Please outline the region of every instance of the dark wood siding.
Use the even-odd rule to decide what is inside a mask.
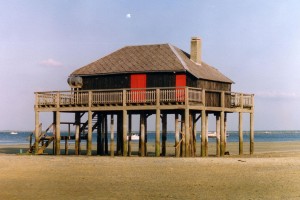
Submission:
[[[175,74],[173,73],[148,73],[147,76],[147,88],[154,87],[175,87]]]
[[[119,74],[117,75],[112,75],[92,76],[83,76],[83,85],[82,89],[84,90],[103,89],[115,89],[126,88],[130,88],[130,75],[128,74]]]
[[[197,86],[198,88],[202,88],[210,90],[216,90],[227,91],[231,91],[231,84],[229,83],[218,82],[214,81],[203,80],[199,79],[201,80],[197,80]]]

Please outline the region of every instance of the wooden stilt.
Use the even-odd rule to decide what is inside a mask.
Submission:
[[[186,143],[186,136],[185,138],[186,131],[185,120],[185,116],[183,113],[181,116],[181,141],[182,141],[181,144],[181,148],[180,146],[181,152],[181,157],[185,157],[186,155],[186,147],[185,149]]]
[[[110,127],[110,137],[111,135],[110,140],[110,156],[113,157],[114,155],[114,116],[115,115],[111,114]]]
[[[142,157],[145,156],[145,120],[146,118],[144,113],[140,115],[141,120],[139,121],[141,121],[140,128],[140,139],[141,145],[140,154]]]
[[[108,116],[109,115],[105,114],[104,122],[105,130],[104,136],[105,144],[105,155],[108,155],[108,125],[107,124],[108,120]]]
[[[35,153],[39,152],[38,151],[39,145],[40,140],[39,142],[40,133],[39,135],[40,131],[40,127],[39,116],[39,112],[37,111],[35,111]]]
[[[155,153],[156,157],[160,156],[160,109],[156,109],[156,128],[155,143]]]
[[[132,143],[131,145],[132,135],[131,137],[132,133],[132,115],[130,114],[128,114],[128,156],[131,156],[132,150]]]
[[[101,130],[100,145],[100,155],[104,155],[105,151],[105,138],[104,140],[105,136],[105,129],[106,131],[105,122],[105,118],[106,114],[103,113],[101,116]]]
[[[147,146],[148,135],[147,132],[147,117],[145,114],[145,156],[147,156],[148,155]]]
[[[220,114],[220,156],[224,156],[225,154],[225,138],[224,119],[225,115],[224,117],[224,112],[223,110]]]
[[[156,89],[156,98],[157,96],[156,101],[156,126],[155,131],[156,129],[155,140],[155,153],[156,157],[159,157],[160,155],[160,116],[161,112],[159,107],[160,103],[160,90],[158,89]]]
[[[185,109],[185,155],[186,157],[190,157],[191,156],[190,147],[191,146],[190,143],[190,129],[189,120],[190,122],[189,115],[190,117],[189,109]]]
[[[196,151],[197,147],[196,149],[197,141],[196,143],[197,139],[197,135],[196,124],[197,121],[196,118],[196,114],[195,112],[192,116],[192,120],[193,128],[192,127],[193,133],[193,156],[196,156]]]
[[[123,153],[123,114],[121,113],[119,114],[118,115],[117,121],[118,119],[117,126],[117,155],[122,155]]]
[[[179,130],[179,124],[178,113],[176,113],[175,116],[175,156],[178,157],[180,156],[180,147],[179,143],[180,139]]]
[[[68,137],[65,137],[65,155],[68,155],[68,141],[70,137],[70,124],[68,124]]]
[[[208,121],[209,117],[208,113],[206,113],[205,124],[205,156],[208,156]]]
[[[56,113],[56,123],[55,125],[56,129],[55,127],[56,131],[56,142],[55,147],[56,155],[60,155],[60,143],[61,139],[60,126],[60,112],[58,111],[54,112]]]
[[[250,114],[250,154],[252,155],[254,152],[254,114],[252,111]]]
[[[220,127],[221,129],[220,125],[221,127],[220,118],[220,113],[216,113],[216,156],[218,156],[219,158],[220,154]]]
[[[241,112],[239,112],[239,129],[238,127],[239,131],[239,155],[243,155],[243,113]]]
[[[205,134],[206,128],[206,112],[207,111],[203,110],[201,112],[201,156],[204,157],[206,156],[206,146],[205,148],[206,140],[206,132]]]
[[[80,112],[76,112],[75,115],[75,155],[79,155],[79,145],[80,129]]]
[[[128,119],[127,110],[123,110],[123,156],[127,156],[128,155],[128,151],[127,136],[128,132],[127,131],[128,125],[127,125],[128,123]]]
[[[225,145],[225,153],[227,150],[227,114],[225,111],[224,116],[224,131]]]
[[[101,115],[98,111],[97,116],[97,155],[101,155],[101,144],[102,128],[102,124],[103,126],[102,119],[102,113]]]
[[[166,149],[167,133],[167,114],[163,114],[162,117],[162,156],[166,156]]]
[[[87,150],[86,155],[91,156],[92,154],[92,111],[88,111],[88,128],[87,143]]]

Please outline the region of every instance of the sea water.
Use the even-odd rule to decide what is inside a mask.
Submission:
[[[287,130],[280,131],[254,131],[254,142],[281,142],[296,141],[300,141],[300,130],[291,131]],[[9,131],[0,131],[0,145],[17,144],[29,144],[30,136],[33,132],[19,131],[13,134]],[[228,136],[227,139],[228,142],[239,142],[239,135],[238,131],[227,131]],[[147,142],[155,142],[155,131],[148,131],[147,138]],[[170,142],[175,141],[175,136],[174,132],[167,132],[167,141]],[[243,138],[244,142],[249,142],[250,135],[249,131],[244,131]],[[92,139],[94,144],[97,143],[97,133],[93,133]],[[201,139],[198,131],[196,140],[198,141]],[[214,142],[216,138],[209,138],[209,142]],[[66,136],[69,134],[66,132],[62,132],[61,135]],[[108,143],[110,140],[110,132],[108,135]],[[71,132],[71,136],[75,134]],[[116,132],[115,134],[115,140],[116,138]],[[75,141],[70,141],[71,143]],[[50,135],[53,133],[49,133]],[[132,141],[135,142],[137,141]]]

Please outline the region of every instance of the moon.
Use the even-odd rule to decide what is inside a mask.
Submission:
[[[127,15],[126,13],[126,18],[130,19],[131,18],[131,14],[129,12]]]

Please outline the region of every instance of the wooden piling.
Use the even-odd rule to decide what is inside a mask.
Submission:
[[[167,114],[163,114],[162,117],[162,156],[166,156],[166,149],[167,133]]]
[[[250,154],[252,155],[254,152],[254,114],[252,111],[250,114]]]
[[[37,111],[35,111],[35,153],[37,153],[39,146],[39,139],[40,127],[39,116],[39,112]]]
[[[209,120],[208,122],[209,117],[208,113],[206,113],[205,122],[205,156],[208,156],[208,124]]]
[[[88,128],[87,143],[87,150],[86,154],[89,156],[93,155],[92,154],[92,111],[89,110],[88,113]]]
[[[239,128],[238,126],[239,132],[239,155],[243,155],[243,113],[241,112],[239,112]]]
[[[79,155],[79,144],[80,138],[79,140],[80,134],[80,112],[76,112],[75,115],[75,155]]]
[[[110,127],[110,137],[111,135],[110,140],[110,156],[113,157],[114,155],[114,116],[115,115],[111,114]]]
[[[206,146],[205,148],[206,140],[206,132],[205,134],[206,128],[206,112],[207,111],[203,110],[201,112],[201,156],[204,157],[206,156]]]
[[[102,117],[102,113],[101,115],[98,111],[97,118],[97,155],[101,155],[102,153],[101,154],[101,149],[102,133],[102,128],[103,124]]]
[[[141,118],[140,123],[141,121],[140,128],[140,141],[141,145],[140,148],[141,146],[140,151],[140,156],[144,157],[145,155],[145,122],[146,118],[144,113],[140,115],[140,120]]]
[[[185,138],[186,130],[185,121],[185,117],[184,112],[181,116],[181,144],[180,151],[181,149],[180,155],[181,157],[185,157],[186,155],[186,147],[185,149],[186,143],[186,136]]]
[[[225,154],[225,139],[226,135],[225,137],[224,120],[224,112],[223,110],[220,114],[220,156],[224,156]]]
[[[180,139],[179,130],[179,124],[178,113],[176,113],[175,116],[175,156],[178,157],[180,156],[180,147],[179,143]]]
[[[219,158],[220,154],[220,127],[221,129],[220,125],[221,127],[220,118],[220,113],[216,113],[216,156],[218,156]]]
[[[55,150],[56,155],[60,155],[60,143],[61,139],[60,124],[60,113],[61,112],[57,111],[55,113],[56,118],[55,127],[56,131],[54,132],[56,133]]]
[[[108,120],[108,116],[109,115],[105,114],[104,123],[105,129],[104,138],[105,142],[104,140],[105,144],[105,155],[108,155],[108,125],[107,124]]]
[[[160,156],[160,116],[161,112],[159,107],[160,103],[160,90],[158,89],[156,89],[156,98],[157,96],[156,101],[156,126],[155,131],[156,129],[155,140],[155,156],[158,157]]]
[[[131,142],[132,138],[132,115],[130,114],[128,114],[128,156],[131,156],[132,150],[132,146]]]
[[[128,119],[127,110],[123,110],[123,156],[127,156],[128,154],[128,150],[127,137],[128,131],[127,133],[128,123]]]
[[[190,139],[190,125],[189,121],[190,123],[190,118],[189,118],[190,116],[189,109],[186,108],[185,111],[185,157],[190,157],[191,155],[191,151],[190,146],[191,148]]]

